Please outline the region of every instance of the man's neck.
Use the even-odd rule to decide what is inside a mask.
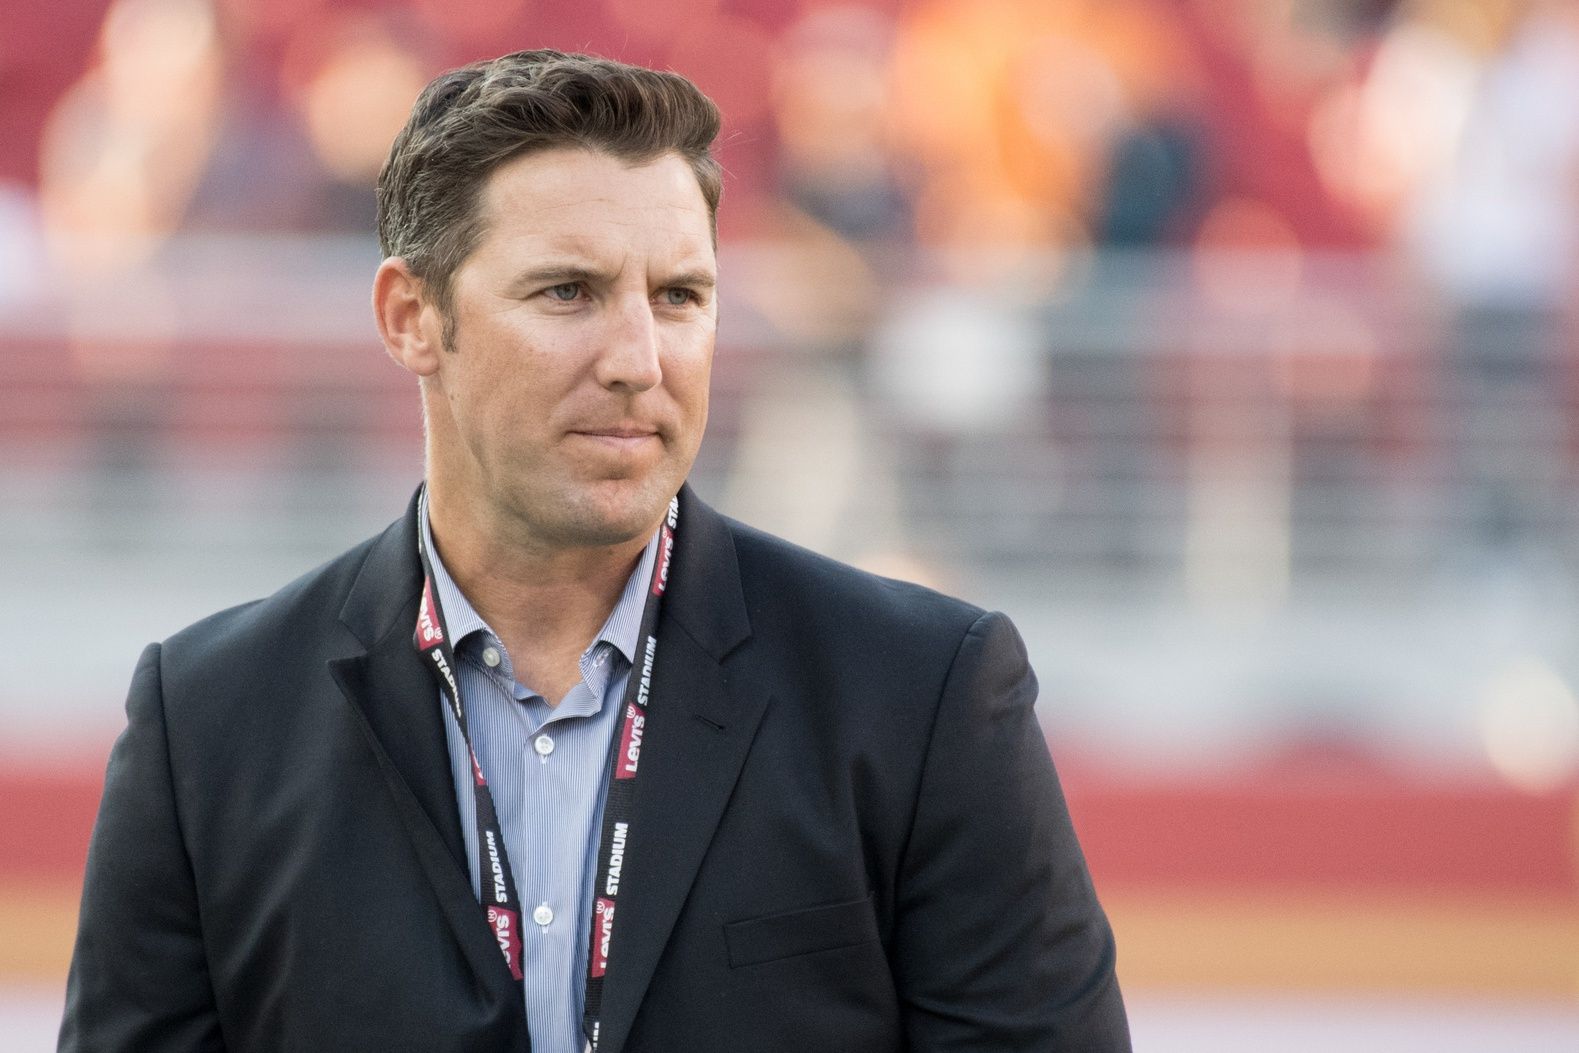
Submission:
[[[509,652],[517,680],[543,695],[550,705],[556,705],[580,679],[579,659],[606,621],[649,540],[650,533],[613,546],[567,547],[525,545],[460,514],[429,494],[429,522],[434,544],[450,577]]]

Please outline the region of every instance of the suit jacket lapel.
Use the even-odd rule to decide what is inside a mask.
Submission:
[[[733,543],[724,520],[685,489],[681,492],[681,514],[669,592],[664,601],[654,674],[653,701],[647,722],[630,839],[625,856],[628,878],[618,906],[601,1027],[600,1048],[610,1053],[620,1051],[732,791],[768,701],[768,692],[732,673],[727,678],[721,660],[751,634]]]
[[[366,650],[328,663],[340,690],[362,717],[368,740],[424,870],[481,986],[518,1005],[519,996],[473,895],[436,686],[412,643],[422,580],[416,545],[416,501],[404,517],[374,543],[341,613],[341,620],[362,643]]]

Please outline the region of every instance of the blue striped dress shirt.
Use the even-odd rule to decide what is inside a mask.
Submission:
[[[585,1045],[581,1023],[589,946],[591,889],[603,813],[610,744],[635,651],[658,539],[655,532],[596,639],[580,656],[581,679],[556,707],[516,679],[510,654],[454,583],[440,559],[425,515],[421,526],[430,553],[435,584],[457,660],[458,684],[475,752],[492,792],[522,909],[525,1007],[533,1053],[581,1053]],[[467,747],[450,707],[440,693],[435,696],[444,716],[449,754],[474,893],[480,896],[475,805]]]

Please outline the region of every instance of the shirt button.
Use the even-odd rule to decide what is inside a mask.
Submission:
[[[501,661],[501,655],[497,648],[489,646],[483,650],[482,655],[483,660],[486,665],[491,668],[497,667]]]
[[[546,904],[540,904],[534,910],[532,916],[534,922],[540,926],[547,927],[554,919],[554,911]]]
[[[548,734],[541,734],[534,739],[533,746],[534,750],[541,756],[546,758],[555,748],[554,740]]]

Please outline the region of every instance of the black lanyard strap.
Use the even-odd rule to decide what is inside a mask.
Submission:
[[[624,693],[619,734],[611,742],[612,752],[593,890],[593,902],[583,1020],[588,1050],[597,1053],[600,1018],[618,897],[631,883],[631,875],[624,873],[623,862],[634,816],[635,789],[648,707],[652,701],[652,679],[657,647],[657,631],[660,606],[670,580],[670,567],[678,525],[679,498],[673,498],[660,531],[659,546],[641,622],[638,653],[629,674]]]
[[[456,720],[468,751],[473,776],[480,896],[490,926],[513,977],[518,983],[523,981],[520,902],[494,801],[469,735],[465,711],[458,687],[455,658],[422,529],[418,530],[418,546],[424,574],[424,584],[415,635],[415,645],[427,661]],[[419,524],[427,521],[427,487],[422,490]]]

